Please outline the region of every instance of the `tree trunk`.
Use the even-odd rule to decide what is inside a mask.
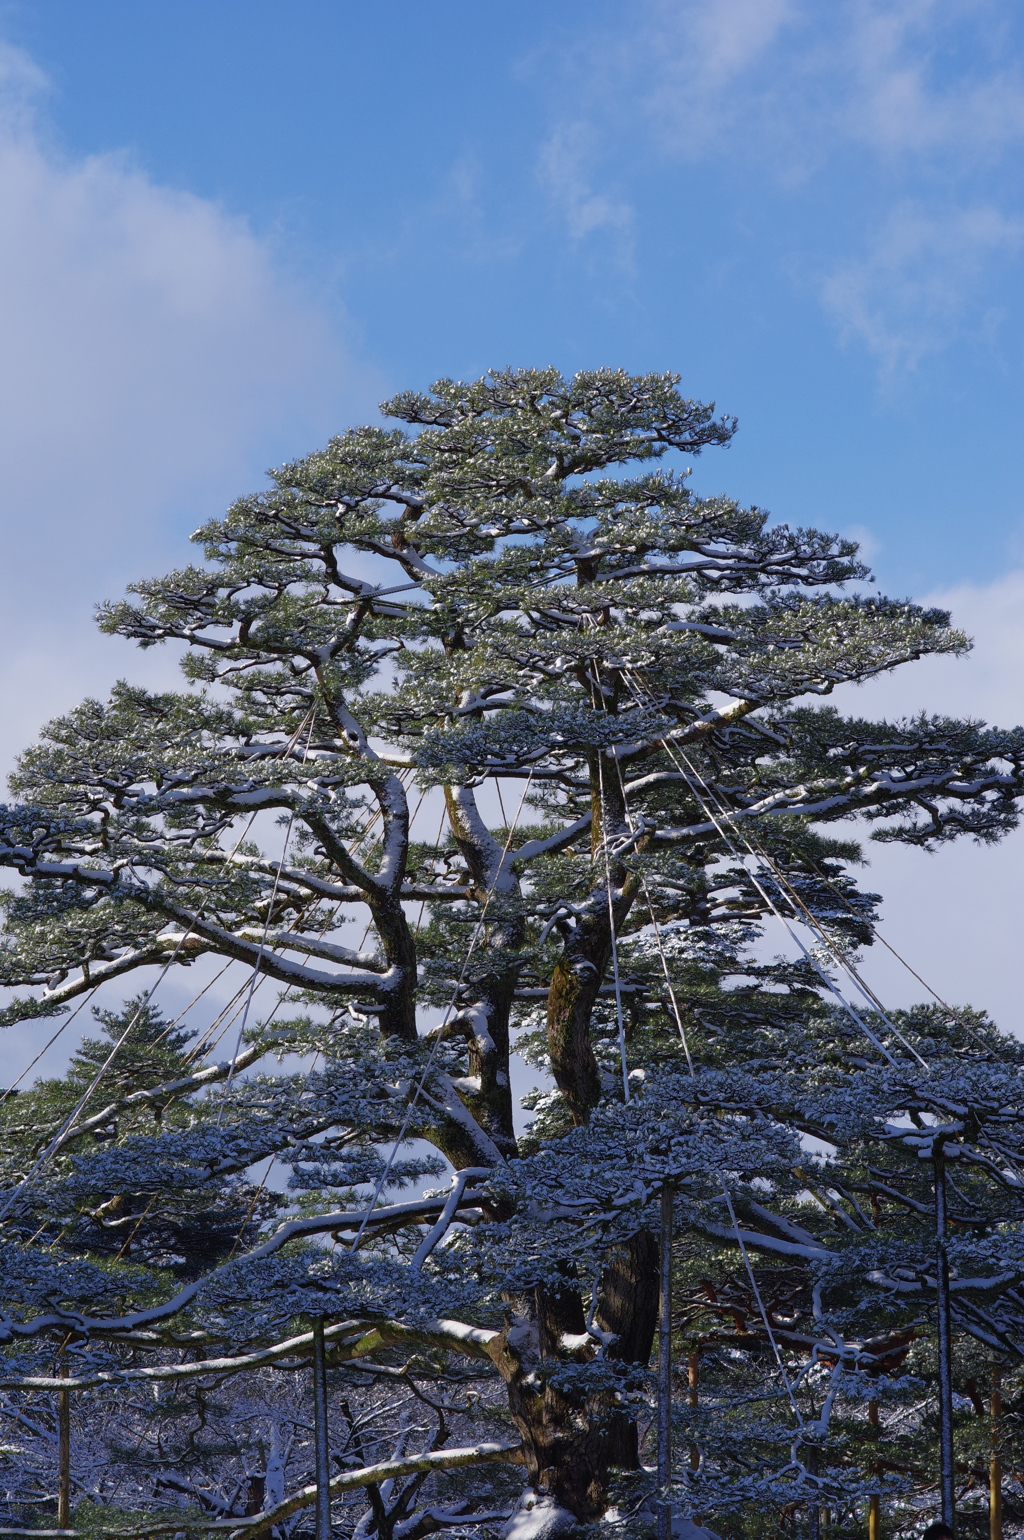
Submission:
[[[370,903],[373,922],[383,952],[389,967],[401,969],[401,981],[384,1003],[384,1009],[377,1014],[380,1033],[384,1038],[395,1037],[410,1042],[417,1041],[417,959],[415,938],[398,897],[390,894]]]
[[[937,1293],[936,1292],[940,1439],[940,1482],[942,1521],[955,1533],[955,1504],[952,1375],[952,1346],[948,1257],[946,1250],[946,1177],[944,1156],[940,1145],[934,1156],[934,1180]]]
[[[610,1473],[614,1468],[637,1469],[639,1465],[636,1421],[616,1406],[610,1395],[588,1396],[558,1381],[558,1365],[584,1364],[594,1358],[597,1344],[587,1340],[583,1302],[575,1278],[567,1272],[564,1288],[538,1287],[528,1296],[512,1301],[513,1324],[506,1330],[500,1366],[508,1388],[510,1412],[523,1440],[528,1481],[533,1493],[563,1515],[563,1522],[593,1523],[605,1511]],[[596,1319],[601,1330],[617,1333],[608,1355],[624,1362],[646,1364],[650,1358],[658,1311],[658,1246],[649,1231],[641,1231],[610,1256],[601,1281]]]
[[[547,1005],[548,1048],[553,1077],[566,1100],[574,1125],[585,1125],[601,1097],[600,1073],[590,1038],[591,1017],[612,958],[612,920],[618,935],[640,888],[640,881],[620,864],[611,864],[610,872],[613,903],[610,917],[606,881],[592,892],[589,903],[590,913],[567,934],[563,954],[553,970]],[[603,861],[598,859],[606,833],[622,833],[628,828],[615,761],[607,756],[600,771],[596,757],[591,767],[591,844],[598,872],[603,872]]]
[[[466,863],[482,912],[486,907],[486,920],[477,939],[472,983],[458,1003],[468,1050],[468,1076],[459,1085],[460,1097],[468,1110],[506,1159],[516,1153],[510,1073],[510,1021],[515,989],[523,963],[522,950],[525,934],[518,878],[506,862],[507,851],[494,839],[480,815],[472,788],[448,784],[444,789],[446,809],[453,836]]]
[[[553,1076],[567,1103],[573,1123],[578,1126],[585,1124],[600,1100],[601,1088],[600,1076],[590,1037],[590,1023],[594,1004],[597,998],[607,960],[607,955],[600,966],[585,956],[574,956],[567,947],[567,954],[556,963],[549,989],[547,1007],[548,1047]]]
[[[71,1486],[70,1438],[70,1396],[68,1390],[59,1390],[58,1395],[58,1487],[57,1522],[60,1529],[70,1528],[71,1518],[70,1490]],[[67,1377],[67,1366],[62,1350],[58,1373],[61,1378]]]

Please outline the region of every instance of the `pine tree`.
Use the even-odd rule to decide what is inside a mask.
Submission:
[[[275,1009],[247,1011],[240,1052],[187,1073],[145,1053],[155,1017],[115,1057],[93,1099],[31,1159],[23,1127],[6,1150],[4,1336],[28,1386],[51,1384],[31,1364],[62,1340],[82,1356],[75,1395],[158,1371],[172,1387],[194,1377],[189,1352],[217,1360],[216,1383],[279,1357],[293,1367],[308,1358],[311,1321],[325,1316],[335,1379],[367,1390],[380,1375],[484,1376],[401,1478],[492,1462],[480,1482],[443,1523],[466,1527],[511,1458],[525,1465],[524,1530],[556,1530],[601,1517],[615,1472],[638,1469],[657,1307],[655,1227],[662,1188],[673,1187],[678,1231],[732,1255],[746,1226],[750,1247],[849,1279],[833,1309],[842,1341],[903,1313],[843,1304],[881,1266],[862,1237],[850,1258],[807,1212],[806,1137],[825,1139],[861,1176],[865,1096],[905,1110],[913,1055],[879,1019],[840,1011],[827,976],[838,955],[869,938],[874,903],[844,872],[856,849],[824,826],[861,815],[880,837],[931,846],[963,835],[993,841],[1015,825],[1024,778],[1024,733],[928,717],[895,724],[854,720],[805,699],[967,643],[943,612],[840,590],[867,577],[852,541],[771,523],[763,510],[693,493],[674,458],[727,444],[736,424],[678,393],[676,376],[511,371],[394,398],[383,410],[405,428],[357,428],[273,475],[271,487],[196,533],[205,562],[134,586],[131,599],[101,610],[102,628],[148,645],[181,644],[188,689],[155,694],[124,683],[51,724],[22,760],[0,819],[0,858],[27,881],[8,901],[2,982],[20,989],[5,1019],[40,1019],[142,968],[179,968],[212,957],[238,964],[240,999],[254,977],[283,987]],[[67,1207],[96,1199],[200,1216],[246,1203],[245,1173],[272,1159],[292,1173],[292,1210],[255,1206],[225,1256],[226,1230],[183,1240],[182,1265],[151,1251],[136,1269],[75,1229],[88,1257],[40,1243]],[[748,948],[769,908],[816,925],[832,950],[794,965],[755,963]],[[525,1140],[515,1138],[510,1056],[517,1037],[552,1079]],[[371,1492],[370,1530],[428,1533],[427,1510],[390,1509],[372,1477],[353,1469],[343,1480]],[[412,788],[441,790],[447,829],[430,842],[412,832]],[[780,1503],[794,1484],[786,1457],[756,1489]],[[1016,1214],[991,1244],[994,1272],[1017,1243]],[[448,1185],[402,1202],[394,1188],[444,1174]],[[451,1426],[502,1436],[452,1450]],[[776,1416],[764,1439],[791,1449],[793,1432]],[[720,1477],[720,1502],[756,1494]],[[809,1471],[797,1460],[796,1495],[807,1501]]]

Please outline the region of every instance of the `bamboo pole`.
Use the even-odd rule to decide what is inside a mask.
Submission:
[[[671,1320],[672,1295],[671,1256],[673,1220],[673,1192],[667,1183],[661,1190],[661,1208],[659,1290],[658,1428],[657,1454],[659,1499],[658,1508],[658,1540],[671,1540],[672,1526],[672,1507],[670,1493],[671,1471]]]
[[[989,1540],[1002,1540],[1002,1442],[1001,1425],[1002,1407],[1001,1384],[1001,1366],[997,1364],[993,1366],[991,1377],[989,1487]]]
[[[313,1322],[313,1375],[316,1479],[315,1530],[316,1540],[331,1540],[330,1493],[326,1360],[323,1316],[319,1316]]]
[[[699,1371],[700,1359],[698,1351],[692,1351],[688,1358],[688,1371],[687,1375],[688,1385],[688,1404],[691,1410],[696,1411],[699,1403]],[[700,1461],[700,1454],[699,1447],[696,1441],[692,1440],[689,1446],[689,1461],[691,1470],[695,1471],[699,1469]]]
[[[868,1540],[880,1540],[880,1496],[876,1493],[871,1495],[869,1501]],[[879,1437],[879,1408],[877,1398],[872,1397],[868,1403],[868,1420],[871,1440],[877,1441]],[[876,1462],[872,1462],[872,1474],[877,1474]]]
[[[58,1413],[58,1479],[57,1520],[58,1528],[67,1530],[70,1526],[70,1393],[66,1388],[57,1391]],[[66,1378],[68,1372],[62,1349],[58,1371],[59,1377]]]
[[[955,1532],[955,1507],[951,1343],[949,1271],[946,1247],[946,1177],[944,1156],[941,1145],[937,1143],[934,1154],[935,1226],[937,1289],[937,1329],[940,1432],[940,1471],[942,1522]]]

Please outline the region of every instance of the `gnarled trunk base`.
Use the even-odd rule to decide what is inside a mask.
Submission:
[[[504,1335],[504,1352],[499,1361],[507,1385],[511,1415],[522,1438],[530,1489],[513,1523],[517,1540],[530,1540],[534,1532],[554,1535],[573,1523],[591,1523],[604,1512],[611,1470],[639,1468],[636,1421],[606,1392],[596,1396],[573,1384],[572,1366],[584,1366],[596,1356],[597,1343],[588,1338],[582,1298],[574,1275],[568,1270],[563,1288],[539,1287],[513,1302],[514,1320]],[[623,1363],[646,1364],[650,1357],[657,1315],[657,1248],[653,1235],[642,1230],[610,1256],[601,1281],[597,1322],[602,1332],[616,1333],[608,1355]]]

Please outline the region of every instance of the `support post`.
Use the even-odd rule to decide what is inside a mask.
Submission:
[[[698,1351],[690,1352],[688,1360],[688,1404],[691,1410],[696,1411],[699,1403],[699,1368],[700,1360]],[[700,1463],[700,1453],[698,1444],[694,1439],[689,1445],[689,1459],[691,1470],[698,1471]]]
[[[815,1499],[816,1493],[808,1505],[808,1532],[809,1540],[821,1540],[822,1526],[822,1510]],[[818,1450],[815,1446],[808,1446],[804,1456],[806,1467],[811,1474],[817,1476],[819,1467]]]
[[[934,1175],[937,1296],[937,1332],[940,1432],[940,1472],[942,1520],[951,1530],[955,1530],[955,1501],[952,1388],[952,1354],[949,1273],[946,1245],[946,1180],[945,1161],[941,1144],[936,1144],[933,1156]]]
[[[315,1514],[315,1540],[331,1540],[330,1499],[329,1483],[330,1479],[328,1429],[326,1359],[323,1315],[313,1321],[313,1381],[316,1477],[317,1491]]]
[[[991,1378],[989,1486],[989,1540],[1002,1540],[1002,1448],[1001,1419],[1002,1409],[1001,1386],[1001,1366],[997,1364],[993,1366]]]
[[[870,1495],[869,1503],[868,1540],[880,1540],[880,1499],[878,1493]],[[868,1401],[868,1420],[871,1440],[877,1441],[879,1437],[879,1408],[877,1398],[873,1398]],[[872,1462],[872,1473],[877,1475],[877,1467],[876,1462]]]
[[[70,1499],[70,1396],[69,1390],[63,1389],[57,1392],[58,1412],[58,1479],[57,1524],[60,1529],[70,1529],[71,1510]],[[58,1372],[59,1378],[66,1378],[68,1371],[62,1348]]]
[[[667,1183],[662,1189],[661,1205],[659,1291],[658,1428],[657,1471],[659,1494],[658,1519],[658,1540],[671,1540],[672,1526],[672,1506],[670,1494],[671,1472],[671,1344],[673,1192]]]

